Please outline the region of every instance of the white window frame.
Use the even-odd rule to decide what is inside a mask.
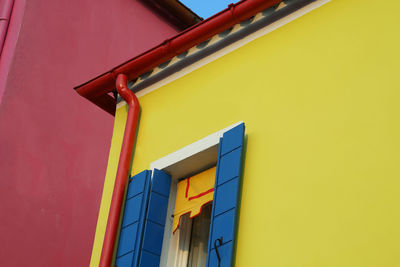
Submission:
[[[162,250],[160,262],[160,267],[166,267],[170,266],[181,267],[186,267],[189,251],[191,222],[189,220],[187,227],[182,227],[172,234],[173,214],[175,206],[176,195],[178,179],[188,177],[195,173],[215,165],[217,163],[218,147],[220,140],[224,133],[244,122],[240,121],[195,142],[153,162],[149,165],[151,170],[157,169],[165,171],[171,175],[171,183],[167,214],[164,232]],[[181,235],[185,235],[181,238],[185,244],[178,246]]]

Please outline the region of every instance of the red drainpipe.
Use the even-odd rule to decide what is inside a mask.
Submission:
[[[3,0],[0,4],[0,54],[1,54],[4,44],[8,27],[14,2],[14,0]]]
[[[136,131],[140,107],[137,99],[134,93],[130,91],[127,85],[127,80],[132,79],[162,63],[167,60],[208,39],[214,35],[248,18],[257,13],[282,1],[283,0],[243,0],[235,4],[231,4],[228,8],[182,32],[172,38],[150,50],[120,65],[108,72],[86,83],[75,88],[78,93],[113,115],[114,115],[116,103],[114,98],[107,94],[114,89],[114,77],[118,74],[116,82],[117,91],[128,104],[129,108],[116,178],[102,251],[100,262],[100,267],[111,267],[121,211],[129,170]],[[126,73],[128,76],[120,73]]]
[[[114,188],[105,235],[100,262],[100,267],[110,267],[112,263],[117,233],[119,227],[119,223],[124,195],[129,173],[129,170],[132,157],[133,149],[138,122],[140,107],[137,97],[127,86],[127,76],[123,74],[119,74],[116,79],[116,87],[119,94],[127,103],[129,107],[120,156],[117,171]]]

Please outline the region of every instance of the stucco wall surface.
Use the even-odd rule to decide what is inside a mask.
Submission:
[[[400,110],[399,99],[400,39],[397,33],[400,22],[398,1],[392,0],[383,3],[378,1],[334,0],[304,16],[140,98],[142,112],[133,164],[133,175],[149,167],[152,162],[227,126],[242,120],[246,123],[247,140],[238,235],[236,266],[350,266],[399,266],[398,248],[400,217],[399,213],[400,197],[400,127],[399,122]],[[112,184],[126,113],[126,106],[118,109],[106,183]]]
[[[6,83],[1,85],[2,100],[0,106],[0,241],[0,266],[88,266],[92,249],[112,130],[113,118],[77,94],[72,88],[98,75],[174,35],[176,30],[136,0],[92,1],[86,0],[30,1],[16,0],[6,46],[1,61],[9,67]]]

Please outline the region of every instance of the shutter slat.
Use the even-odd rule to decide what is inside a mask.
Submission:
[[[233,150],[234,149],[239,147],[243,145],[244,130],[245,128],[244,123],[241,123],[241,124],[224,133],[223,138],[223,143],[221,149],[221,155],[223,155]]]
[[[237,147],[236,149],[220,157],[220,164],[218,181],[218,185],[219,185],[228,181],[233,178],[237,177],[240,175],[241,159],[242,151],[241,147]]]
[[[118,249],[117,257],[122,256],[127,253],[129,252],[133,252],[134,251],[135,241],[137,237],[137,232],[139,223],[137,222],[122,229],[121,231]]]
[[[159,255],[156,255],[149,252],[143,250],[142,252],[141,259],[142,264],[139,266],[148,267],[159,267],[160,259]]]
[[[142,248],[152,253],[157,255],[161,255],[162,242],[164,231],[164,225],[160,225],[153,222],[149,220],[147,220],[145,230],[143,244]]]
[[[226,243],[220,247],[218,247],[218,251],[221,259],[221,267],[224,266],[232,266],[232,259],[231,255],[233,250],[233,245],[232,247],[233,241]],[[213,248],[210,253],[210,258],[209,256],[210,261],[208,264],[208,266],[214,266],[218,267],[218,260],[215,249]]]
[[[239,180],[238,176],[237,178],[230,180],[230,181],[219,186],[218,191],[218,193],[215,198],[215,216],[216,216],[232,208],[235,208],[238,197]]]
[[[168,203],[168,197],[166,197],[157,193],[153,192],[152,195],[152,200],[149,204],[148,211],[148,220],[150,220],[155,223],[157,223],[163,226],[164,226],[166,218],[167,209],[165,209],[159,208],[165,206],[166,202]]]
[[[214,245],[214,240],[218,238],[222,238],[222,240],[223,244],[233,240],[234,236],[234,224],[236,212],[235,214],[235,208],[233,208],[221,214],[213,217],[213,224],[212,237],[216,237],[212,239],[212,245]]]
[[[125,204],[124,217],[123,215],[122,227],[124,227],[135,222],[139,222],[141,208],[143,208],[137,203],[141,203],[143,200],[143,194],[139,194],[134,197],[127,200]]]
[[[131,252],[127,254],[117,258],[116,261],[116,265],[117,267],[128,266],[132,266],[133,258],[134,255],[133,252]]]

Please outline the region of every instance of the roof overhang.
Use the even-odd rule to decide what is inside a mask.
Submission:
[[[202,21],[151,49],[125,62],[105,73],[85,83],[74,88],[78,93],[112,115],[114,115],[116,106],[116,99],[111,95],[115,88],[115,79],[118,74],[127,74],[128,80],[132,80],[144,73],[182,53],[194,46],[199,44],[207,40],[215,35],[228,29],[236,24],[248,19],[257,13],[275,5],[283,0],[244,0],[234,4],[229,5],[228,8],[203,21]]]
[[[183,30],[188,28],[203,20],[203,19],[190,9],[178,0],[141,0],[142,2],[150,7],[158,13],[159,13],[180,30]]]

